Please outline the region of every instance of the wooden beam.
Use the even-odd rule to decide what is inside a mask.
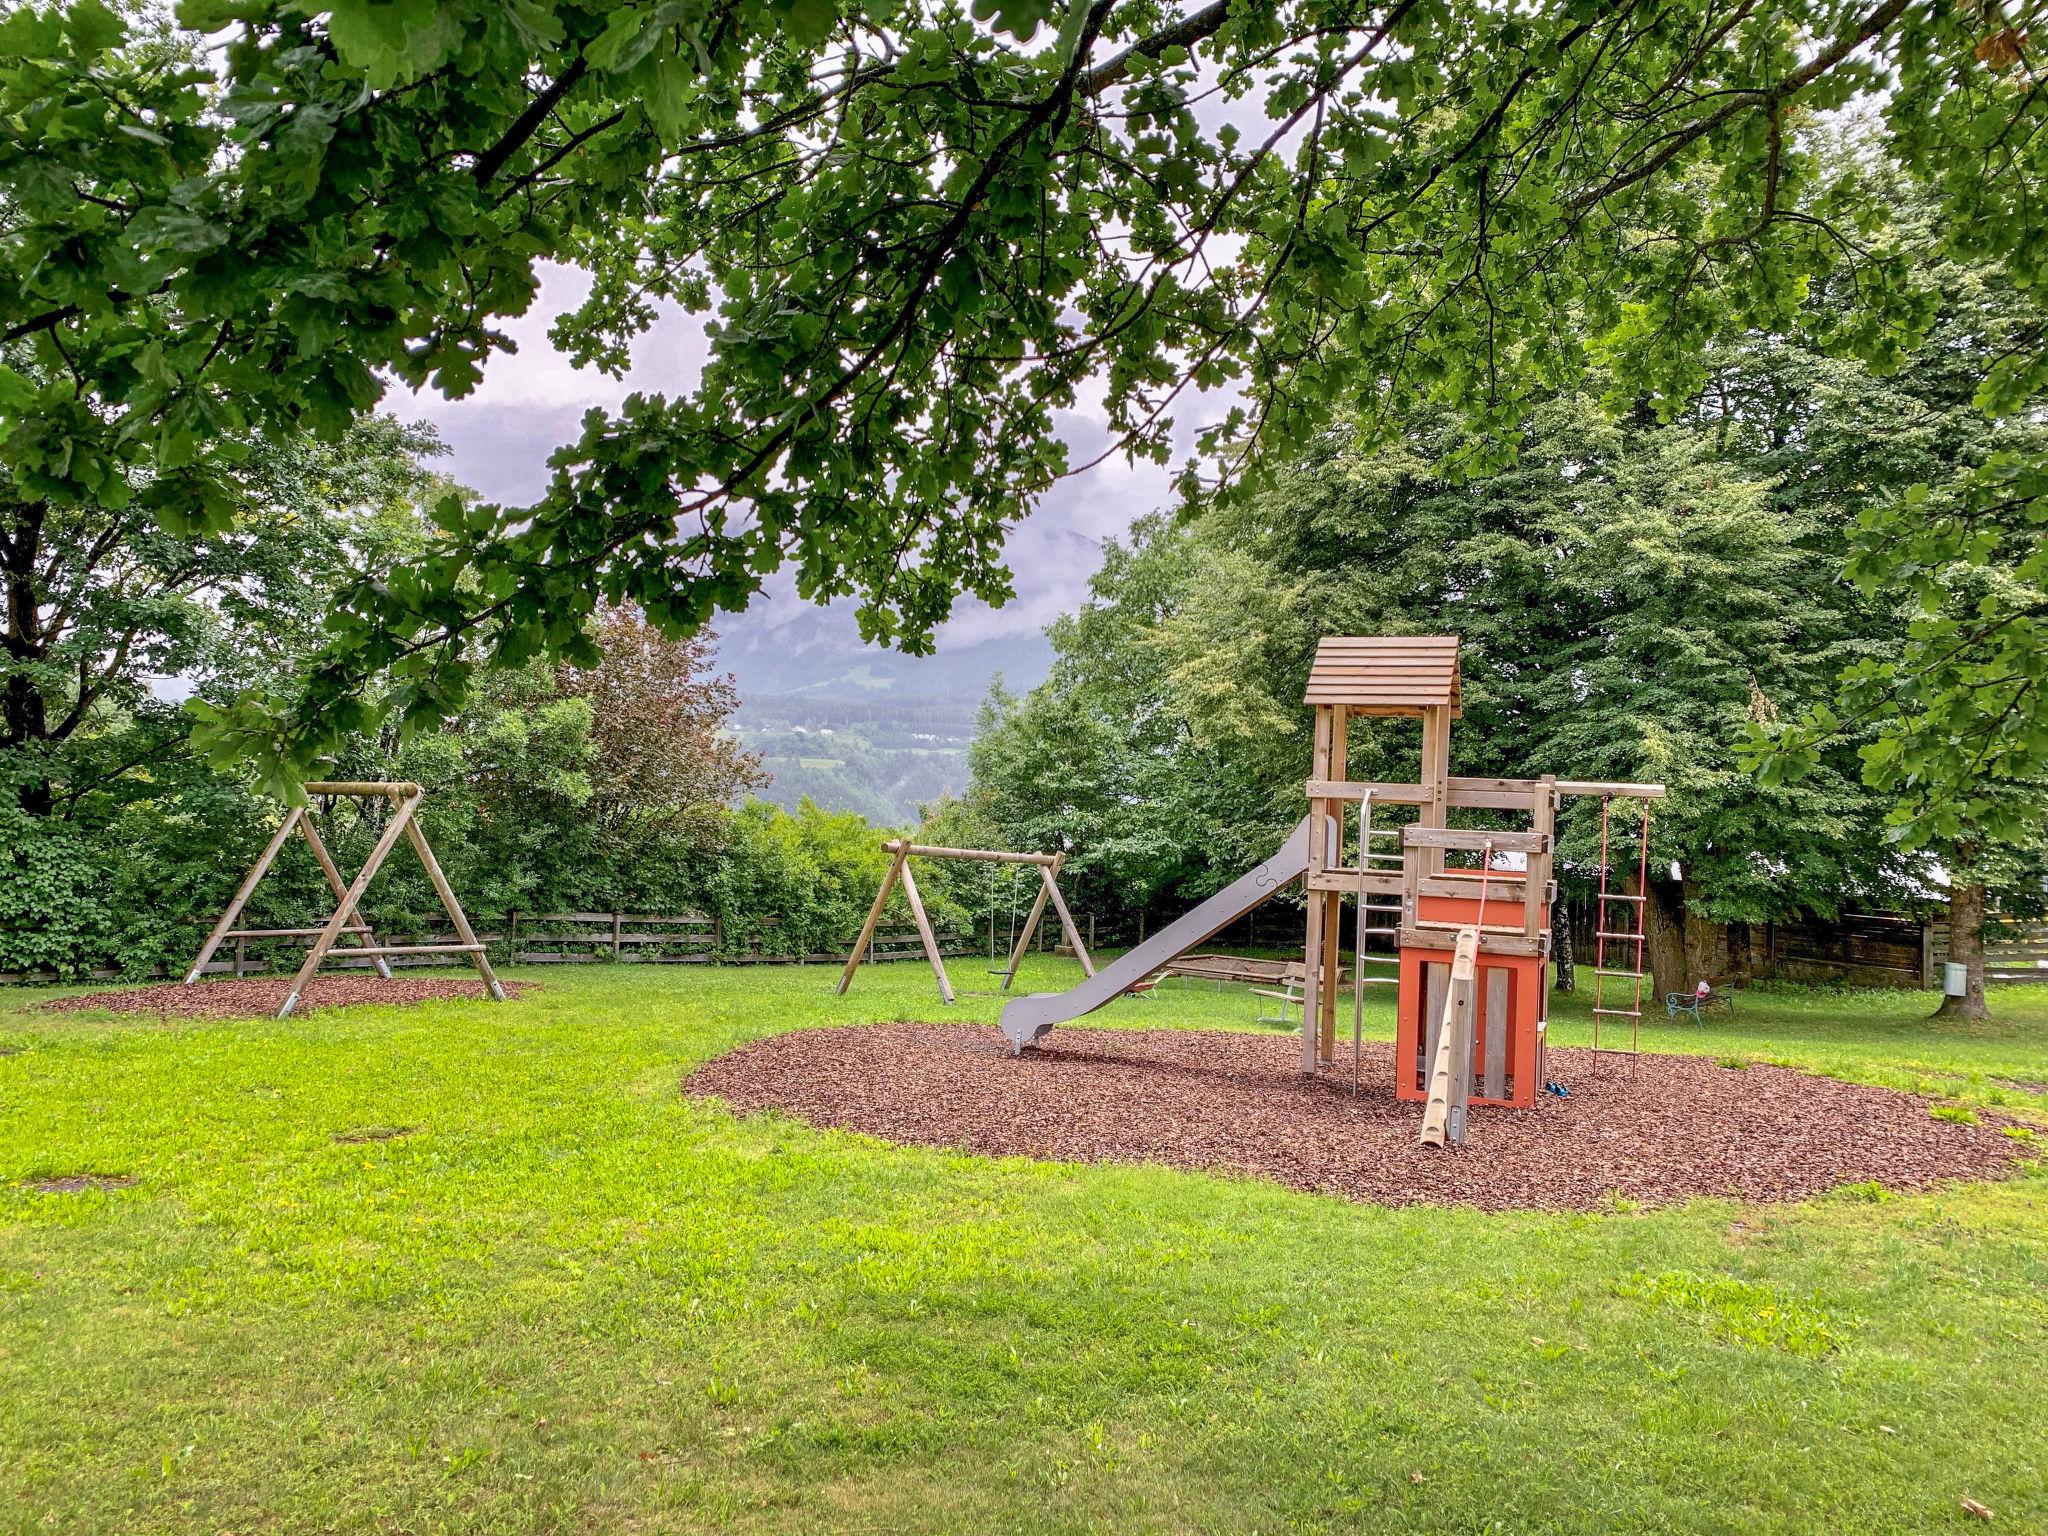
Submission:
[[[1311,895],[1306,902],[1303,995],[1299,1068],[1304,1075],[1313,1076],[1317,1070],[1324,964],[1324,902]],[[1318,703],[1315,712],[1310,781],[1328,781],[1333,779],[1331,749],[1334,713],[1339,706]],[[1319,798],[1310,800],[1311,829],[1305,874],[1306,881],[1312,881],[1326,869],[1326,815],[1335,808],[1329,800]]]
[[[1027,920],[1017,937],[999,990],[1006,992],[1010,989],[1022,958],[1035,936],[1046,906],[1049,893],[1054,887],[1064,854],[1056,856],[1053,866],[1041,869],[1041,885],[1035,896]],[[1064,929],[1069,935],[1070,942],[1077,942],[1069,919],[1062,918]]]
[[[308,813],[300,819],[300,828],[337,901],[344,895],[347,888],[337,866],[315,826],[313,817]],[[357,918],[349,926],[351,931],[358,932],[364,944],[375,944],[375,935],[366,921]],[[390,967],[380,958],[375,961],[375,970],[382,979],[391,979]]]
[[[304,807],[294,806],[268,841],[257,861],[245,876],[234,896],[204,943],[183,984],[190,985],[198,980],[220,944],[229,934],[247,901],[295,827],[305,815]]]
[[[906,859],[901,865],[900,876],[924,950],[934,972],[944,1002],[951,1006],[956,1000],[934,934],[920,897],[914,875]]]
[[[1559,780],[1556,786],[1559,793],[1572,796],[1607,796],[1653,800],[1664,798],[1667,792],[1665,785],[1593,781],[1579,781]]]
[[[1540,894],[1548,887],[1552,864],[1552,848],[1557,800],[1555,780],[1545,777],[1535,788],[1530,797],[1531,829],[1541,841],[1541,846],[1527,853],[1524,901],[1525,933],[1532,942],[1548,932]]]
[[[294,1011],[305,988],[348,921],[355,916],[356,904],[411,819],[419,803],[417,796],[397,800],[395,811],[374,847],[368,860],[349,887],[322,932],[314,941],[277,1015],[282,1020]]]
[[[449,918],[462,942],[460,948],[471,953],[473,961],[491,997],[498,1002],[505,1002],[505,995],[481,944],[473,931],[450,883],[445,876],[417,820],[407,817],[406,832],[440,899]],[[415,799],[403,803],[409,807],[418,804]],[[617,932],[617,914],[614,914],[614,937]]]
[[[889,895],[904,871],[907,852],[898,851],[895,855],[872,903],[835,990],[841,996],[847,991],[855,972],[868,948]]]
[[[1435,793],[1426,785],[1414,784],[1347,781],[1317,778],[1307,781],[1308,798],[1352,802],[1365,800],[1368,792],[1376,804],[1419,805],[1430,803]]]
[[[1068,940],[1083,968],[1085,975],[1091,977],[1095,974],[1095,967],[1057,884],[1055,867],[1043,870],[1042,875],[1045,891],[1059,915]]]
[[[1417,894],[1424,896],[1439,896],[1477,900],[1479,896],[1479,871],[1448,870],[1438,875],[1421,877],[1414,883]],[[1520,873],[1493,872],[1486,881],[1488,900],[1522,902],[1525,898],[1526,878]],[[1315,876],[1306,889],[1317,891],[1334,891],[1346,895],[1356,894],[1361,884],[1357,870],[1327,869]],[[1371,895],[1400,895],[1406,888],[1405,874],[1392,868],[1368,871],[1363,878],[1364,890]],[[1546,889],[1544,900],[1550,899]]]
[[[1533,854],[1548,853],[1550,846],[1550,834],[1525,831],[1500,831],[1417,826],[1408,826],[1403,831],[1404,846],[1432,849],[1483,852],[1490,848],[1495,852],[1519,851]]]
[[[1325,977],[1321,991],[1322,1015],[1318,1030],[1319,1065],[1334,1063],[1337,1007],[1340,990],[1342,938],[1342,893],[1332,891],[1320,893],[1325,905],[1324,930],[1326,941]],[[1348,775],[1348,711],[1340,705],[1332,711],[1330,770],[1339,781]],[[1343,858],[1343,808],[1333,801],[1325,808],[1337,816],[1338,836],[1337,859],[1341,865]]]
[[[443,954],[481,954],[485,946],[478,941],[449,944],[384,945],[344,951],[344,956],[389,956]]]
[[[407,782],[335,781],[307,781],[300,788],[309,795],[324,795],[398,799],[417,798],[423,793],[419,784]]]
[[[324,926],[265,929],[234,929],[225,934],[223,938],[252,939],[286,937],[312,937],[324,931]],[[359,919],[346,927],[345,931],[359,934],[367,932],[367,926]]]
[[[1059,856],[1040,853],[1026,853],[1001,850],[967,849],[909,843],[903,840],[892,840],[883,845],[890,852],[906,851],[911,856],[947,858],[1000,863],[1031,864],[1043,867],[1051,866]]]
[[[1481,938],[1482,953],[1540,959],[1543,951],[1543,939],[1532,941],[1516,927],[1512,932],[1489,923]],[[1400,947],[1445,953],[1453,948],[1454,932],[1450,927],[1430,928],[1407,925],[1402,927],[1399,939]]]
[[[1329,780],[1310,780],[1306,792],[1311,797],[1353,802],[1363,800],[1368,792],[1377,804],[1421,806],[1432,803],[1437,797],[1428,785],[1379,782],[1349,782]],[[1452,809],[1478,809],[1525,810],[1535,781],[1529,781],[1527,787],[1495,788],[1494,784],[1509,784],[1514,781],[1487,781],[1477,784],[1452,778],[1441,798]]]
[[[1425,715],[1423,724],[1422,781],[1434,787],[1447,786],[1449,774],[1451,717],[1448,708],[1433,708]],[[1432,875],[1440,873],[1445,865],[1442,849],[1424,846],[1419,860],[1411,858],[1408,862],[1412,874]],[[1442,828],[1447,824],[1447,808],[1442,795],[1438,795],[1418,813],[1419,823],[1425,827]]]

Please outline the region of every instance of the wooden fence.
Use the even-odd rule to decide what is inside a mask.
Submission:
[[[717,918],[704,914],[580,913],[513,914],[479,928],[477,938],[505,960],[520,964],[631,963],[672,964],[837,963],[843,961],[854,935],[833,951],[794,954],[776,949],[772,920],[741,945],[730,946]],[[1939,988],[1948,945],[1946,920],[1880,911],[1750,926],[1748,978],[1873,987]],[[1987,948],[1986,979],[1992,983],[2048,982],[2048,924],[2017,924]],[[312,943],[302,938],[236,941],[205,968],[208,974],[268,974],[281,958]],[[1300,943],[1300,914],[1271,912],[1256,930],[1237,924],[1212,939],[1211,947],[1261,943],[1286,947]],[[922,946],[914,926],[879,929],[870,946],[868,961],[922,960]],[[1138,919],[1104,921],[1077,914],[1092,950],[1098,941],[1114,949],[1134,941],[1140,931]],[[986,953],[987,932],[943,931],[938,936],[942,954],[957,958]],[[402,944],[454,942],[454,934],[435,930],[404,934],[379,928],[380,940]],[[368,968],[369,960],[350,960],[346,940],[329,955],[335,968]],[[393,968],[444,963],[445,956],[390,956]],[[0,972],[0,984],[52,981],[55,975]],[[1037,947],[1050,948],[1059,937],[1055,925],[1042,926]],[[109,969],[90,972],[89,980],[117,980],[122,973]],[[1007,952],[1009,935],[998,927],[997,947]],[[196,951],[204,925],[195,923],[192,949]],[[1582,964],[1593,951],[1581,945]]]
[[[585,912],[512,914],[493,925],[476,924],[476,938],[505,961],[522,964],[627,963],[678,964],[841,963],[854,940],[850,933],[836,951],[797,954],[777,951],[771,941],[777,922],[770,920],[744,945],[729,950],[718,918],[700,913],[669,915]],[[293,963],[314,941],[308,936],[286,938],[236,940],[204,968],[206,975],[270,974],[287,954]],[[868,963],[923,959],[922,941],[915,927],[879,928],[868,947]],[[378,927],[379,943],[408,945],[457,942],[456,934],[435,930],[404,934]],[[942,955],[955,958],[983,953],[975,935],[941,929],[937,936]],[[350,937],[328,952],[327,969],[369,969],[373,961],[349,957]],[[462,956],[388,956],[392,969],[468,962]],[[55,973],[0,972],[0,985],[56,981]],[[89,980],[119,980],[121,971],[103,968],[86,974]],[[210,921],[193,923],[195,952]],[[141,979],[172,975],[159,965]]]
[[[1755,974],[1789,981],[1875,987],[1939,988],[1949,948],[1947,919],[1892,912],[1859,913],[1764,925],[1752,938]],[[2048,924],[2012,923],[1986,946],[1985,975],[1988,984],[2048,983]]]
[[[1809,916],[1781,922],[1729,925],[1730,968],[1744,980],[1773,979],[1805,984],[1939,989],[1948,952],[1948,925],[1945,917],[1891,911],[1851,912],[1828,918]],[[2048,924],[2014,922],[2002,925],[2003,931],[1986,945],[1986,980],[1994,984],[2048,982]],[[1591,901],[1574,900],[1571,905],[1575,949],[1580,965],[1588,965],[1594,952]]]

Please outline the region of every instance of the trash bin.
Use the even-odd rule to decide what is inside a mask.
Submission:
[[[1951,961],[1944,964],[1944,978],[1943,991],[1946,996],[1959,997],[1966,995],[1968,982],[1968,969],[1966,964]]]

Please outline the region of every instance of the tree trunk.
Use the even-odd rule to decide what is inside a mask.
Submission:
[[[1670,992],[1691,990],[1686,954],[1684,889],[1680,883],[1652,878],[1649,882],[1648,899],[1644,904],[1644,918],[1648,940],[1648,966],[1653,978],[1646,986],[1646,997]],[[1633,952],[1633,945],[1625,947],[1628,954]]]
[[[1987,901],[1986,887],[1981,883],[1952,885],[1949,900],[1949,961],[1965,965],[1967,972],[1967,984],[1963,996],[1946,996],[1932,1017],[1983,1020],[1991,1017],[1985,997],[1983,932]]]
[[[1662,990],[1691,990],[1691,985],[1701,979],[1729,976],[1732,971],[1730,931],[1727,924],[1710,920],[1696,914],[1689,899],[1694,889],[1689,880],[1681,888],[1682,895],[1687,898],[1679,914],[1684,936],[1685,977],[1680,985]]]
[[[0,595],[4,595],[6,624],[0,642],[13,666],[0,689],[0,750],[35,749],[49,742],[49,729],[45,698],[25,667],[43,659],[47,649],[42,631],[42,605],[36,577],[45,509],[41,503],[15,504],[1,540]],[[49,816],[55,800],[40,762],[32,762],[30,775],[17,784],[18,803],[32,816]]]

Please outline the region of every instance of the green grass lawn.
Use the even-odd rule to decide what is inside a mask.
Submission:
[[[867,969],[842,1000],[828,968],[548,968],[525,1001],[358,1009],[287,1021],[173,1022],[20,1012],[35,992],[0,993],[0,1174],[0,1530],[81,1532],[1088,1531],[1974,1531],[1966,1496],[1995,1511],[1994,1530],[2048,1530],[2048,1175],[1911,1197],[1864,1188],[1789,1207],[1702,1201],[1671,1210],[1554,1215],[1379,1208],[1176,1171],[990,1161],[730,1115],[677,1093],[689,1067],[750,1037],[801,1026],[903,1018],[994,1019],[991,997],[944,1009],[919,965]],[[2048,1056],[2048,988],[1995,993],[1992,1026],[1931,1025],[1927,995],[1753,994],[1703,1032],[1652,1022],[1645,1045],[1779,1061],[2048,1116]],[[1176,982],[1098,1016],[1107,1026],[1248,1026],[1247,995]],[[128,1188],[37,1194],[26,1181],[85,1172],[134,1176]],[[1047,989],[1079,974],[1066,962],[1034,957],[1023,981]],[[1585,1000],[1558,1000],[1556,1038],[1582,1038]]]

